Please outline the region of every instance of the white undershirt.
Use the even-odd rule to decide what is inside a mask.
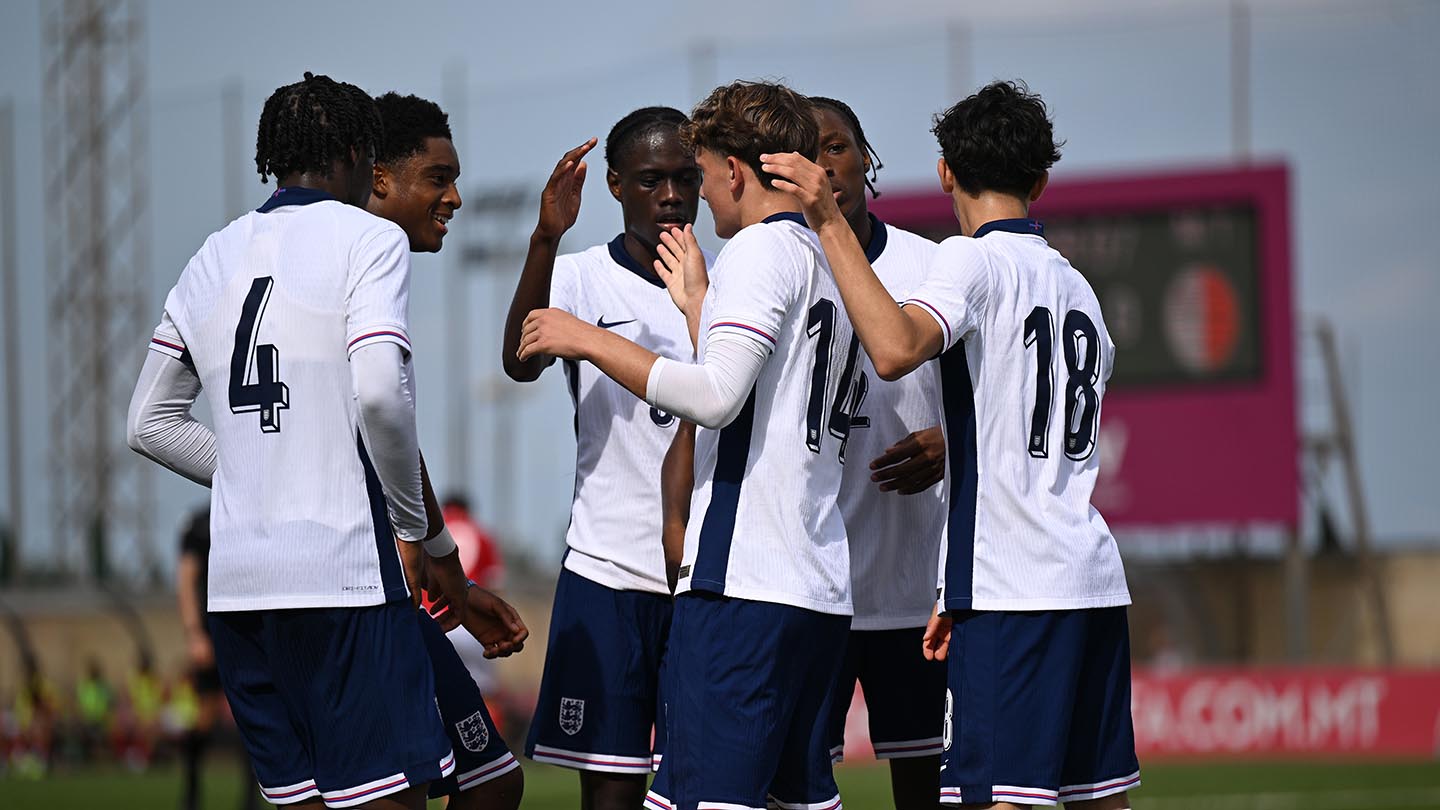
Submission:
[[[704,360],[696,365],[660,358],[652,365],[647,382],[645,400],[652,405],[686,420],[711,429],[722,428],[735,419],[744,405],[769,353],[769,345],[739,334],[716,333],[707,340]]]

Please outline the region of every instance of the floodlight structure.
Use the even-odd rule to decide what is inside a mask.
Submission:
[[[147,83],[144,64],[144,4],[135,0],[66,0],[45,7],[42,23],[44,38],[44,130],[46,199],[47,364],[49,371],[50,474],[53,557],[63,574],[100,582],[116,573],[132,576],[157,574],[151,520],[153,498],[150,465],[124,446],[124,419],[155,312],[150,307]]]

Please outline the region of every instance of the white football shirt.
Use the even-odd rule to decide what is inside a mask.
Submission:
[[[1129,593],[1116,543],[1103,518],[1089,502],[1100,464],[1095,448],[1104,390],[1113,366],[1114,350],[1093,289],[1065,258],[1046,243],[1039,221],[1019,219],[990,222],[978,229],[974,238],[955,236],[941,243],[924,284],[905,301],[934,317],[944,335],[939,361],[949,458],[950,513],[945,568],[945,606],[949,609],[1005,610],[1018,611],[1106,607],[1129,604]]]
[[[212,414],[218,461],[212,487],[208,608],[219,611],[374,605],[408,596],[383,492],[361,440],[349,361],[351,351],[374,342],[393,342],[409,354],[408,319],[409,243],[403,231],[392,223],[308,188],[288,188],[211,236],[189,262],[169,294],[150,347],[194,366]]]
[[[784,604],[830,614],[852,614],[850,571],[845,527],[836,501],[841,479],[840,449],[847,433],[852,381],[842,381],[853,332],[817,238],[799,214],[776,214],[735,234],[716,258],[701,314],[706,336],[720,331],[743,335],[771,350],[745,405],[734,421],[720,430],[698,429],[695,452],[695,486],[677,592],[704,590],[738,598]]]
[[[912,496],[883,491],[871,479],[870,462],[909,434],[941,425],[942,417],[937,365],[929,362],[897,381],[884,381],[876,374],[864,350],[857,352],[861,377],[860,406],[852,418],[839,501],[846,525],[854,595],[853,630],[886,630],[924,626],[934,611],[936,564],[947,518],[944,482]],[[871,215],[872,239],[865,252],[879,280],[897,301],[902,301],[921,284],[938,246],[928,239],[884,223]]]
[[[564,361],[564,370],[576,411],[576,477],[564,568],[610,588],[669,594],[661,538],[660,470],[679,420],[636,397],[589,363]],[[550,305],[612,331],[661,356],[688,362],[694,356],[686,320],[654,273],[645,273],[623,247],[623,234],[606,244],[556,258],[551,283]]]

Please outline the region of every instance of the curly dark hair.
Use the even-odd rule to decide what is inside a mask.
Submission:
[[[604,156],[610,170],[619,171],[619,165],[641,139],[649,135],[660,132],[678,132],[690,120],[680,110],[664,106],[650,106],[635,110],[624,117],[613,126],[606,138]]]
[[[829,97],[811,96],[810,101],[818,107],[831,110],[848,122],[857,143],[867,161],[869,170],[865,177],[865,185],[875,199],[882,194],[874,187],[874,182],[878,177],[878,170],[883,168],[883,163],[867,138],[856,114],[850,106],[844,102]]]
[[[329,77],[306,72],[302,81],[279,88],[265,101],[258,127],[255,162],[263,184],[271,174],[278,179],[299,172],[317,172],[329,178],[334,160],[349,161],[351,149],[376,154],[383,143],[383,129],[379,113],[370,95],[354,85],[335,81]]]
[[[773,175],[761,170],[760,154],[797,152],[813,160],[818,156],[819,128],[814,116],[814,106],[808,98],[779,83],[737,81],[717,88],[693,110],[690,122],[681,129],[682,143],[690,150],[706,149],[724,156],[733,156],[750,165],[766,190],[773,190]]]
[[[447,114],[435,102],[412,95],[401,96],[393,91],[374,99],[383,123],[383,143],[376,153],[374,161],[378,164],[391,165],[424,150],[426,138],[435,137],[453,140]]]
[[[991,190],[1026,198],[1037,181],[1060,157],[1059,144],[1054,140],[1053,127],[1043,100],[1022,82],[995,81],[935,117],[932,130],[938,141],[942,155],[960,187],[970,195]]]

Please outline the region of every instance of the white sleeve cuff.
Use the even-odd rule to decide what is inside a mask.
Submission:
[[[769,347],[758,339],[744,335],[713,335],[707,342],[703,364],[689,364],[660,358],[653,364],[647,379],[646,402],[667,412],[710,429],[722,428],[735,419],[744,405],[769,354]]]
[[[441,531],[433,537],[423,542],[424,550],[432,557],[443,557],[448,555],[456,549],[457,545],[447,527],[442,527]]]

